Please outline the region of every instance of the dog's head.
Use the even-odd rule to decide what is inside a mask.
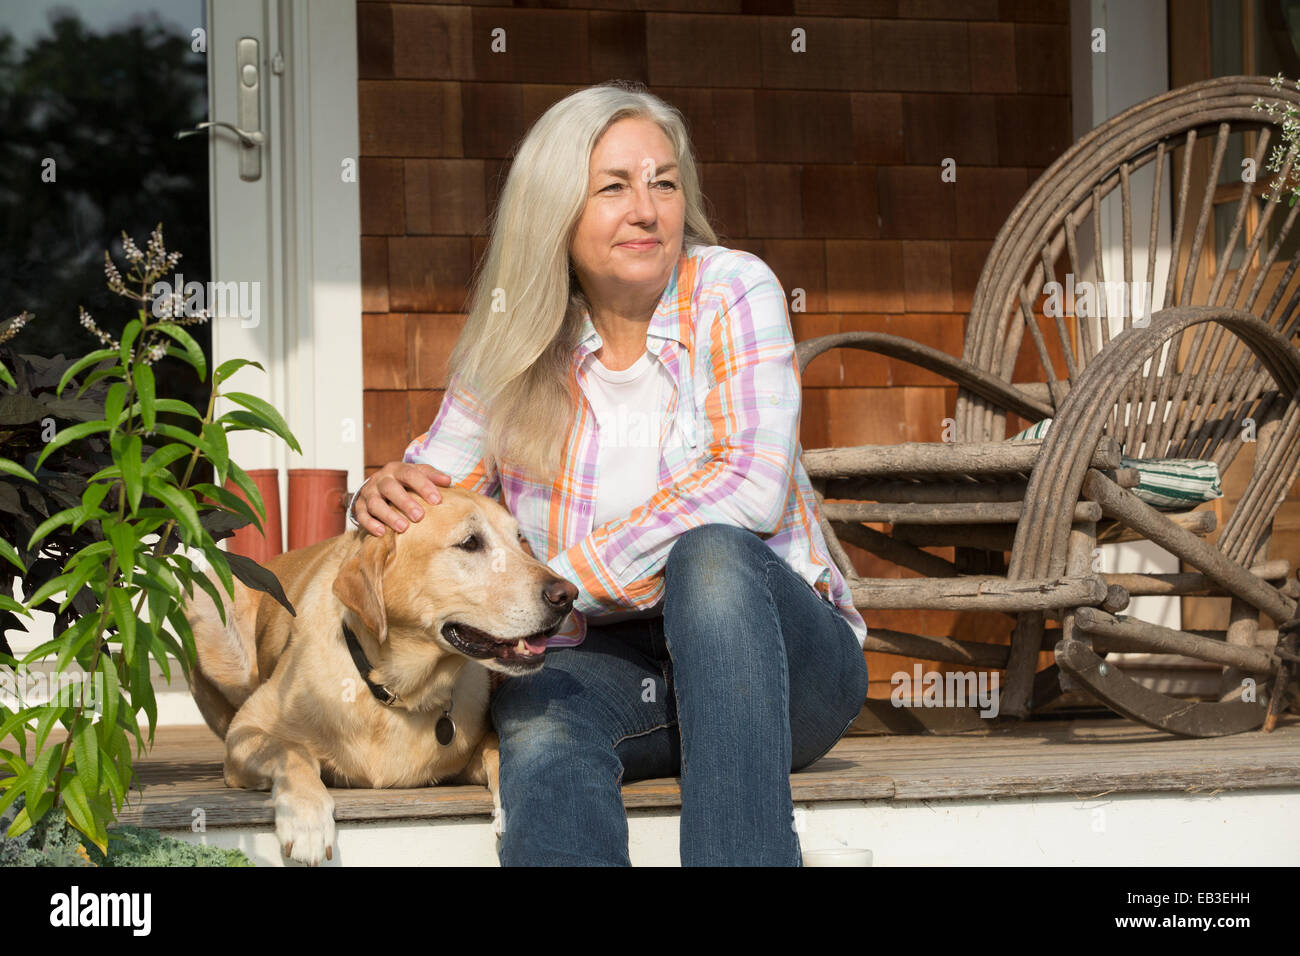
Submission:
[[[381,538],[361,531],[354,552],[344,561],[332,590],[382,645],[393,632],[408,635],[415,631],[450,651],[475,659],[490,669],[510,675],[531,674],[542,667],[546,640],[555,634],[572,607],[578,589],[537,560],[510,513],[493,499],[454,488],[445,488],[439,505],[424,505],[424,517],[400,534],[389,529]]]

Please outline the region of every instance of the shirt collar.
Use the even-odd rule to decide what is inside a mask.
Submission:
[[[688,255],[684,249],[656,306],[647,329],[647,350],[656,355],[660,354],[664,341],[674,341],[683,346],[687,344],[682,322],[682,311],[678,306],[678,292],[679,278],[683,275]],[[603,342],[592,321],[589,309],[584,307],[576,357],[579,362],[602,347]]]

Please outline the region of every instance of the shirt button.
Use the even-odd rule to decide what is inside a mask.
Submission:
[[[781,402],[778,396],[772,395],[769,400],[772,405],[777,405]]]

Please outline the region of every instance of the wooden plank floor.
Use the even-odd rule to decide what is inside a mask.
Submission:
[[[936,800],[978,797],[1069,795],[1082,799],[1118,792],[1210,793],[1215,791],[1300,786],[1300,717],[1287,714],[1273,734],[1252,733],[1207,740],[1182,739],[1117,718],[1034,721],[982,733],[945,736],[846,736],[819,762],[790,778],[795,803],[836,800]],[[274,818],[267,793],[228,789],[222,777],[223,744],[207,727],[159,727],[153,751],[135,761],[142,791],[133,791],[119,818],[121,822],[160,828],[190,828],[196,808],[203,810],[207,827],[271,824]],[[445,786],[402,790],[332,789],[338,821],[354,821],[492,814],[491,798],[484,787]],[[676,777],[627,783],[622,789],[627,808],[680,807],[680,791]]]

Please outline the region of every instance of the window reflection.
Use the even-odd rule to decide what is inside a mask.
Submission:
[[[207,118],[207,53],[195,51],[193,31],[206,23],[202,2],[176,3],[104,2],[15,4],[0,25],[0,261],[0,319],[27,309],[36,315],[12,345],[16,351],[50,355],[86,352],[97,345],[78,324],[78,305],[84,305],[104,330],[117,334],[128,319],[129,302],[108,292],[104,282],[103,251],[108,247],[120,264],[122,229],[142,244],[156,223],[163,222],[167,247],[185,254],[178,267],[188,280],[209,280],[208,149],[202,136],[177,142],[172,134]],[[210,333],[206,325],[191,329],[209,354]],[[176,376],[194,392],[191,373]]]

